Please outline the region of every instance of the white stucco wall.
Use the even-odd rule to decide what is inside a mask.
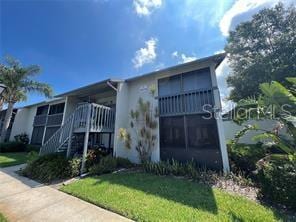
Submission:
[[[19,134],[24,133],[28,134],[28,135],[31,140],[31,137],[33,129],[33,125],[34,117],[36,113],[37,106],[31,106],[33,107],[22,108],[18,109],[18,111],[15,118],[11,133],[10,137],[10,141],[12,141],[14,140],[14,136]]]
[[[223,167],[224,172],[229,172],[230,170],[228,155],[227,147],[226,144],[225,135],[222,118],[221,112],[222,110],[221,99],[218,86],[217,78],[215,70],[215,67],[212,65],[210,68],[211,73],[212,87],[214,88],[213,95],[214,93],[214,98],[216,113],[214,114],[216,114],[215,118],[216,118],[217,127],[219,139],[220,149],[222,159]]]
[[[245,123],[241,125],[239,125],[230,120],[226,120],[222,122],[224,123],[223,124],[225,135],[226,141],[233,139],[236,133],[241,130],[243,129],[244,125],[249,125],[249,124],[253,125],[256,124],[261,129],[267,130],[271,130],[277,125],[277,121],[273,120],[264,120],[260,121],[252,120],[248,121]],[[239,141],[241,143],[251,144],[255,144],[257,142],[252,140],[253,137],[259,133],[255,131],[250,131],[242,137]],[[283,135],[288,136],[286,133],[286,129],[283,129],[279,132]]]
[[[130,127],[130,122],[131,120],[130,115],[130,111],[137,109],[138,101],[140,97],[145,101],[150,101],[154,108],[157,106],[157,101],[150,93],[149,87],[153,84],[157,87],[157,83],[156,79],[152,77],[142,78],[137,81],[130,82],[126,83],[121,83],[119,87],[117,98],[116,113],[115,131],[114,142],[114,155],[130,159],[132,161],[138,163],[139,161],[138,153],[135,149],[135,144],[133,144],[131,149],[126,148],[123,142],[118,139],[118,132],[120,128],[125,128],[131,133],[131,137],[135,138],[136,136],[134,132]],[[157,138],[155,145],[152,152],[152,161],[159,161],[159,131],[158,127],[154,131]],[[157,118],[157,126],[159,124]],[[135,141],[134,139],[131,141]]]
[[[154,84],[156,88],[155,96],[159,95],[157,91],[158,87],[158,79],[182,73],[188,72],[194,70],[212,66],[208,63],[201,63],[194,66],[183,67],[180,69],[165,71],[156,75],[146,76],[139,78],[126,82],[120,84],[118,88],[116,108],[115,137],[114,135],[114,155],[122,157],[127,158],[134,162],[139,162],[138,154],[133,145],[131,149],[128,149],[125,147],[123,142],[118,139],[118,132],[120,128],[125,128],[134,136],[133,132],[130,128],[130,109],[136,110],[138,100],[140,96],[145,100],[153,101],[154,107],[158,106],[157,99],[151,100],[152,98],[149,89],[150,86]],[[219,132],[219,136],[221,143],[221,149],[223,153],[222,157],[224,165],[224,169],[229,170],[228,161],[228,157],[225,142],[222,121],[217,122]],[[159,127],[155,131],[157,138],[155,146],[153,150],[152,157],[153,161],[160,161],[160,154]],[[211,67],[212,81],[212,85],[217,87],[217,83],[214,66]],[[221,105],[219,92],[217,89],[215,97],[215,102],[218,107]],[[157,125],[159,126],[159,121]]]

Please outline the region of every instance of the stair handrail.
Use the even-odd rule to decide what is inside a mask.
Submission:
[[[85,104],[77,107],[73,112],[66,120],[58,130],[46,141],[40,149],[39,155],[43,155],[51,153],[56,152],[67,142],[68,138],[69,140],[72,125],[72,119],[74,122],[77,113],[82,109],[86,108],[84,107],[88,108],[87,104]]]
[[[114,129],[115,112],[113,108],[98,104],[93,103],[89,104],[90,103],[84,103],[86,104],[79,105],[73,112],[64,122],[61,126],[43,145],[40,149],[39,155],[43,155],[51,153],[58,152],[61,148],[69,139],[73,135],[71,135],[75,129],[81,128],[85,128],[87,124],[86,123],[86,115],[90,107],[91,111],[91,115],[89,127],[93,130],[100,130],[104,128],[109,129]],[[69,149],[66,154],[69,155]]]

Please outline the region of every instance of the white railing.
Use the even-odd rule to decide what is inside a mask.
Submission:
[[[101,105],[96,104],[92,104],[91,109],[90,127],[90,131],[93,132],[110,131],[114,130],[115,116],[115,112],[112,108]]]
[[[85,108],[83,104],[82,106],[77,107],[76,109],[64,123],[45,143],[40,149],[40,155],[43,155],[51,153],[59,152],[60,148],[68,141],[71,135],[72,128],[73,128],[74,119],[76,116],[76,112],[77,114],[80,110]]]
[[[40,155],[63,151],[62,147],[67,143],[72,135],[72,133],[79,129],[79,132],[85,132],[87,124],[87,116],[90,111],[90,122],[89,126],[90,132],[95,132],[110,131],[114,130],[115,114],[114,110],[112,108],[92,103],[93,104],[84,104],[79,106],[75,110],[59,129],[55,132],[41,148],[40,151]]]

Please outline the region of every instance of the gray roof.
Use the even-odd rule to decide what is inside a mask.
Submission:
[[[98,88],[104,88],[102,87],[107,86],[107,82],[109,82],[116,83],[121,82],[124,80],[116,79],[107,79],[91,84],[71,90],[67,92],[60,94],[59,94],[54,97],[62,97],[66,96],[75,95],[78,93],[82,93],[86,91],[86,90],[88,91],[93,89],[97,91]]]
[[[141,78],[156,75],[165,72],[169,72],[187,67],[195,66],[206,62],[211,62],[215,63],[215,67],[219,66],[221,62],[225,59],[226,55],[226,53],[220,53],[218,54],[217,54],[199,59],[189,62],[166,68],[164,69],[155,71],[141,75],[136,76],[131,78],[126,79],[126,81],[131,81],[136,80]]]
[[[87,92],[92,91],[92,90],[98,93],[99,92],[103,91],[107,88],[109,88],[109,86],[107,86],[107,82],[111,82],[115,84],[119,83],[120,82],[127,81],[127,82],[136,80],[141,78],[159,74],[164,72],[168,72],[180,69],[187,67],[195,66],[206,62],[211,62],[215,63],[215,67],[216,67],[223,61],[226,56],[226,53],[219,53],[221,54],[217,54],[199,59],[189,62],[170,67],[160,70],[133,77],[125,80],[119,79],[110,79],[112,78],[107,79],[94,83],[81,87],[59,94],[55,96],[51,99],[25,106],[23,107],[30,107],[32,106],[45,104],[51,102],[58,101],[63,99],[62,97],[80,94],[82,95]]]

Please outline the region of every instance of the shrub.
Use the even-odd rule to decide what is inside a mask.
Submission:
[[[197,180],[199,180],[207,183],[211,183],[213,179],[214,178],[215,178],[217,174],[216,172],[205,169],[199,168],[198,164],[194,161],[192,160],[185,163],[181,163],[173,159],[171,161],[167,160],[168,161],[152,162],[146,162],[142,165],[144,170],[147,172],[152,173],[158,175],[167,175],[182,176]]]
[[[267,152],[267,148],[263,147],[262,144],[258,143],[259,144],[228,144],[228,150],[229,158],[232,170],[232,171],[237,172],[242,172],[247,176],[251,175],[254,170],[255,172],[256,168],[256,163],[261,159],[266,156]]]
[[[104,157],[100,159],[99,163],[96,164],[90,167],[89,170],[90,174],[94,174],[101,175],[99,174],[109,173],[113,172],[117,167],[117,163],[116,158],[115,158],[110,155],[105,157]]]
[[[11,152],[25,152],[26,150],[26,144],[25,144],[21,142],[13,141],[15,142],[10,142],[0,143],[0,152],[4,153]]]
[[[27,144],[26,147],[26,151],[29,152],[33,151],[38,152],[40,151],[40,146],[38,145]]]
[[[86,162],[86,168],[88,169],[92,166],[99,163],[101,158],[109,155],[110,153],[111,152],[105,149],[99,148],[94,148],[96,149],[92,149],[88,150],[88,152]]]
[[[67,170],[66,175],[68,175],[68,177],[74,177],[79,175],[80,171],[81,163],[81,159],[79,158],[72,158],[74,159],[69,159],[68,162],[68,166],[66,170]]]
[[[22,133],[14,136],[16,142],[20,142],[24,144],[28,144],[29,142],[29,137],[26,133]]]
[[[63,156],[59,154],[48,154],[50,155],[41,156],[31,162],[29,162],[25,169],[22,172],[24,175],[32,179],[38,180],[38,181],[47,183],[55,180],[68,178],[79,175],[80,164],[80,160],[74,159],[67,159]]]
[[[27,163],[29,164],[33,162],[34,161],[39,158],[39,157],[38,153],[34,151],[30,151],[27,155]]]
[[[130,162],[131,161],[125,158],[120,157],[116,157],[117,167],[118,168],[130,168],[134,166],[134,164]]]
[[[267,199],[275,203],[282,204],[289,208],[296,209],[296,194],[295,190],[296,184],[296,160],[292,161],[287,158],[267,158],[258,163],[258,173],[257,177],[260,190],[262,197]]]

